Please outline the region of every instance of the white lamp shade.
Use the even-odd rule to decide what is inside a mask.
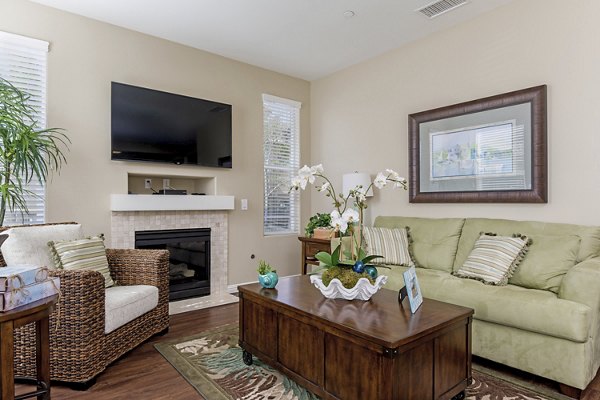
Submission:
[[[371,184],[371,179],[369,173],[357,172],[345,174],[343,176],[343,194],[346,198],[350,190],[357,188],[358,186],[362,186],[363,193]],[[366,194],[367,197],[373,197],[373,191],[372,186]]]

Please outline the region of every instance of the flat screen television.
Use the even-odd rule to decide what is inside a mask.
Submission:
[[[111,159],[197,165],[211,167],[232,168],[232,128],[231,105],[119,83],[111,82]]]

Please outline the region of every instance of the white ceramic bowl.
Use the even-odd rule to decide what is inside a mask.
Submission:
[[[322,281],[321,276],[317,275],[311,275],[310,278],[311,282],[325,297],[330,299],[363,300],[365,301],[370,299],[387,281],[387,276],[383,275],[379,275],[376,279],[374,284],[371,284],[369,280],[365,278],[361,278],[353,288],[348,289],[344,287],[339,279],[335,278],[330,282],[329,286],[325,286]]]

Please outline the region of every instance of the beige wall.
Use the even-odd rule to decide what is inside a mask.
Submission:
[[[217,194],[236,195],[236,210],[229,213],[229,284],[256,280],[256,261],[262,257],[274,264],[282,275],[299,273],[300,246],[296,236],[264,238],[262,231],[262,92],[301,101],[302,154],[307,158],[310,144],[309,114],[310,86],[308,82],[272,72],[177,44],[20,0],[2,0],[0,7],[0,30],[45,40],[51,43],[48,72],[48,125],[66,129],[72,142],[67,165],[47,187],[47,221],[74,220],[83,223],[86,233],[110,232],[109,198],[111,193],[127,193],[127,173],[176,176],[180,175],[217,177]],[[114,162],[110,160],[110,81],[115,81],[233,104],[233,170],[224,170],[185,166],[166,166],[138,163]],[[240,198],[249,198],[249,211],[239,211]],[[309,206],[309,197],[305,196],[303,221]],[[257,259],[250,260],[250,254],[255,254]]]
[[[486,15],[405,46],[312,83],[311,88],[311,159],[314,163],[323,162],[326,171],[341,187],[341,174],[359,169],[374,174],[383,168],[394,168],[404,176],[408,175],[407,114],[542,84],[548,84],[549,198],[548,204],[539,205],[525,204],[408,204],[408,193],[387,189],[377,192],[369,202],[371,219],[377,215],[401,215],[438,217],[473,216],[580,223],[600,225],[598,205],[600,198],[600,126],[599,122],[600,92],[600,27],[597,18],[600,13],[600,1],[584,0],[569,3],[559,0],[517,0]],[[329,210],[330,206],[323,196],[312,190],[312,212]]]

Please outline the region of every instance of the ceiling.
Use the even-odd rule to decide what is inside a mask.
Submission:
[[[388,51],[409,42],[468,20],[514,0],[471,0],[465,5],[432,19],[414,11],[428,4],[433,0],[166,0],[31,0],[38,3],[186,45],[271,70],[307,80],[315,80]],[[350,9],[356,16],[348,18],[344,13]]]

